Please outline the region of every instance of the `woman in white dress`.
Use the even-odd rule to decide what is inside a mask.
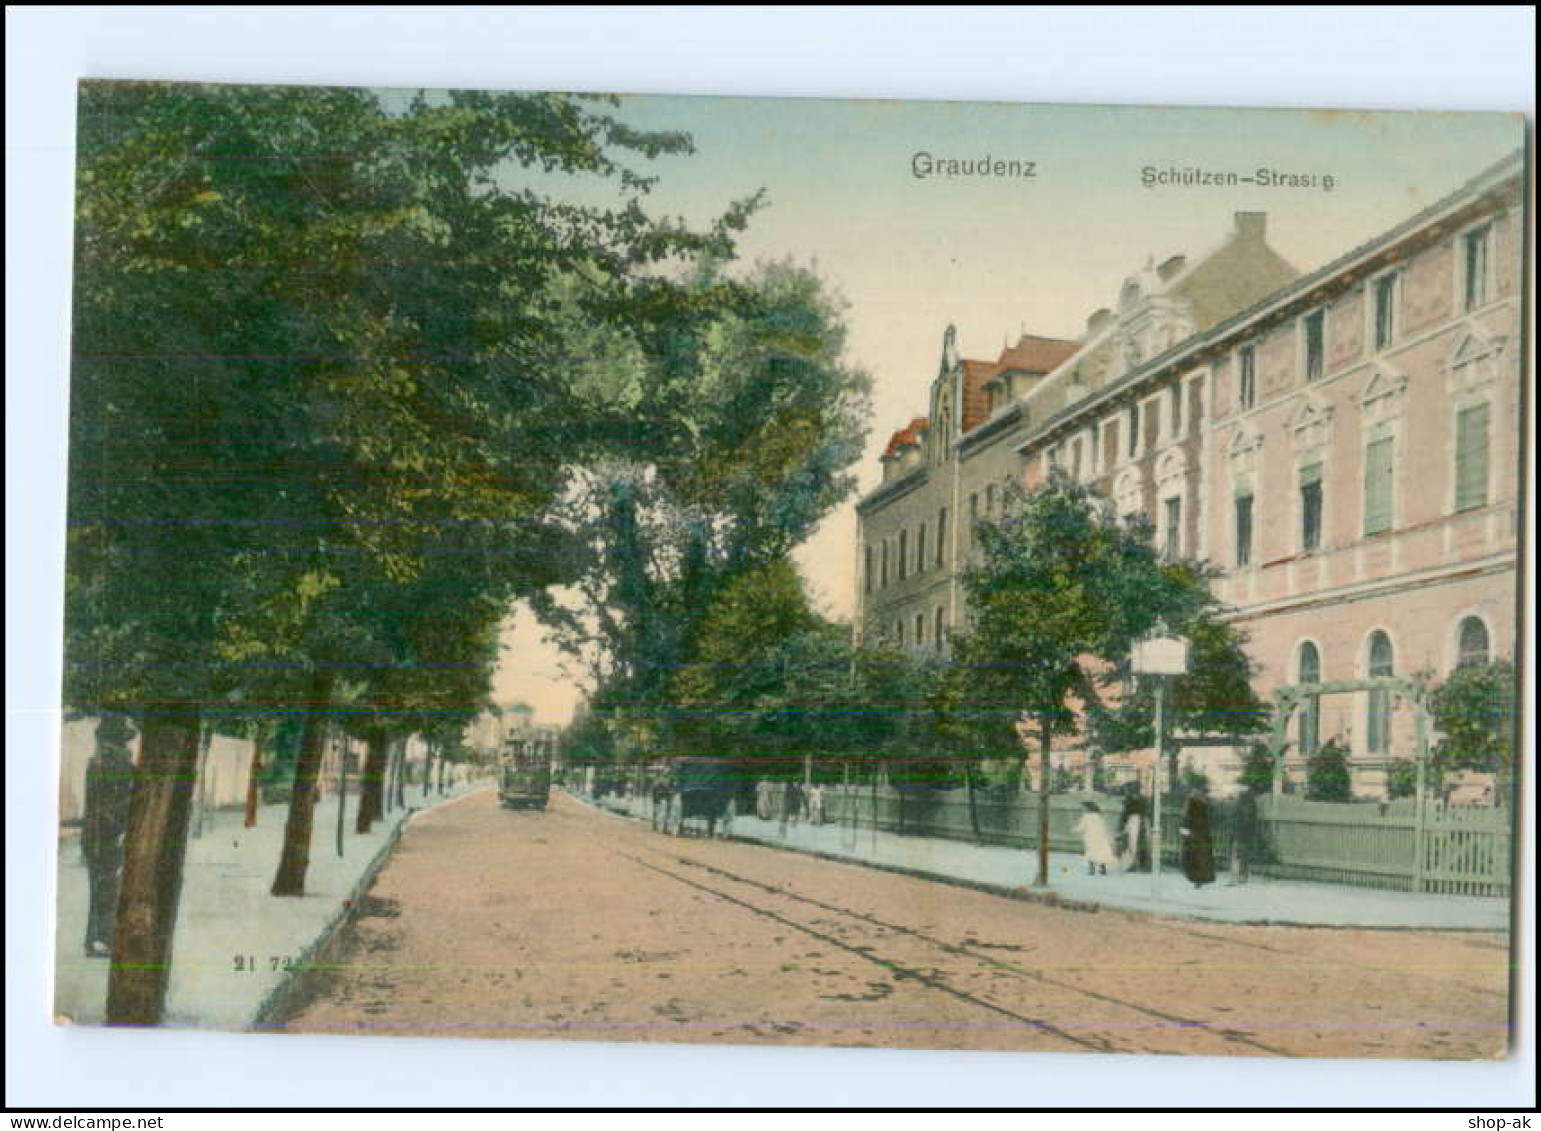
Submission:
[[[1113,838],[1096,802],[1083,802],[1084,812],[1075,827],[1083,841],[1083,853],[1088,865],[1089,874],[1106,874],[1110,866],[1117,868],[1119,860]]]

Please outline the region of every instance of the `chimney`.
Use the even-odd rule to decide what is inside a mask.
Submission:
[[[1163,262],[1157,269],[1158,277],[1162,282],[1166,282],[1183,270],[1186,264],[1186,255],[1178,254],[1172,256]]]
[[[1248,241],[1260,243],[1266,241],[1267,212],[1235,212],[1234,217],[1235,228],[1239,237]]]
[[[1095,334],[1111,320],[1112,312],[1107,308],[1100,308],[1089,315],[1086,321],[1086,332],[1088,337]]]

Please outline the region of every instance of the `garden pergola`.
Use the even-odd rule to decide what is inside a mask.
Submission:
[[[1414,679],[1392,676],[1378,676],[1359,679],[1286,685],[1276,690],[1272,726],[1268,746],[1273,772],[1272,794],[1276,797],[1282,794],[1284,781],[1284,756],[1289,725],[1300,708],[1325,696],[1381,691],[1405,702],[1415,711],[1415,890],[1422,890],[1426,814],[1426,788],[1430,735],[1430,714],[1427,688]]]

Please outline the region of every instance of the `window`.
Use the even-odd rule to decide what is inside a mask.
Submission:
[[[926,565],[926,549],[927,527],[922,522],[917,528],[915,563],[915,572],[919,574],[925,571]]]
[[[939,606],[935,609],[934,620],[934,645],[939,652],[945,647],[945,632],[944,609]]]
[[[937,522],[937,532],[935,558],[935,564],[940,568],[944,563],[944,550],[946,538],[948,511],[944,505],[939,511]]]
[[[896,646],[902,648],[904,645],[904,625],[902,620],[895,621],[895,632]]]
[[[977,525],[979,518],[979,501],[977,493],[971,493],[970,498],[970,538],[971,544],[977,541]]]
[[[1492,226],[1488,224],[1467,233],[1463,238],[1463,251],[1464,281],[1463,293],[1464,310],[1470,311],[1485,304],[1489,297],[1489,281]]]
[[[1458,636],[1458,652],[1457,667],[1486,664],[1489,658],[1489,635],[1486,625],[1478,616],[1468,616],[1461,621]]]
[[[1180,495],[1164,500],[1164,528],[1163,553],[1168,560],[1175,560],[1180,556],[1181,540],[1181,523],[1182,501]]]
[[[1325,311],[1317,311],[1305,317],[1304,325],[1305,376],[1307,381],[1315,381],[1321,378],[1325,371]]]
[[[1082,441],[1078,438],[1072,442],[1071,455],[1071,475],[1077,481],[1081,480],[1082,464]]]
[[[872,590],[873,554],[870,546],[864,547],[864,592],[870,593]]]
[[[1486,506],[1489,472],[1489,406],[1486,402],[1461,409],[1457,414],[1456,425],[1455,486],[1455,510],[1462,511]]]
[[[995,488],[994,484],[989,484],[986,489],[986,495],[985,512],[987,517],[994,515],[996,507],[996,501]]]
[[[1237,493],[1234,500],[1235,512],[1235,563],[1238,568],[1245,567],[1251,564],[1252,556],[1253,516],[1253,497],[1250,491]]]
[[[1254,347],[1248,346],[1240,350],[1238,356],[1238,397],[1240,408],[1244,410],[1252,408],[1256,399],[1256,353]]]
[[[1319,746],[1320,726],[1320,696],[1312,695],[1302,702],[1299,719],[1299,748],[1301,753],[1308,757],[1316,752]],[[1297,682],[1303,684],[1317,684],[1321,682],[1321,664],[1319,652],[1315,644],[1308,641],[1300,644]]]
[[[1168,415],[1170,435],[1174,438],[1180,438],[1182,431],[1182,384],[1179,382],[1170,387],[1168,395],[1169,401]]]
[[[1364,479],[1364,536],[1371,536],[1389,531],[1393,523],[1393,482],[1394,478],[1393,455],[1394,440],[1388,436],[1373,441],[1366,447]]]
[[[908,561],[908,531],[899,532],[897,571],[898,580],[902,581],[907,577]]]
[[[1392,274],[1376,279],[1373,285],[1374,305],[1374,347],[1376,351],[1384,350],[1392,344],[1396,333],[1395,314],[1395,305],[1397,286],[1397,275]]]
[[[1322,540],[1323,499],[1322,494],[1322,465],[1318,462],[1303,467],[1300,472],[1301,534],[1301,549],[1306,552],[1314,552],[1320,549]]]
[[[889,580],[889,544],[886,539],[881,546],[881,560],[880,587],[886,587]]]
[[[915,617],[915,631],[914,642],[917,647],[924,646],[925,618],[923,613],[917,613]]]
[[[1383,754],[1387,752],[1390,744],[1391,692],[1378,688],[1369,693],[1369,713],[1366,732],[1366,747],[1369,753]],[[1394,656],[1391,642],[1384,632],[1378,630],[1370,636],[1368,660],[1368,673],[1370,677],[1388,677],[1394,675]]]
[[[1127,456],[1132,459],[1138,454],[1138,433],[1140,416],[1138,404],[1131,404],[1127,411]]]

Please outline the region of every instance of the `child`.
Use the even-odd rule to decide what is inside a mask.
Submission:
[[[1096,803],[1088,801],[1083,803],[1084,813],[1077,823],[1076,828],[1083,840],[1083,853],[1088,865],[1089,874],[1107,874],[1109,865],[1117,866],[1118,859],[1113,839]]]

